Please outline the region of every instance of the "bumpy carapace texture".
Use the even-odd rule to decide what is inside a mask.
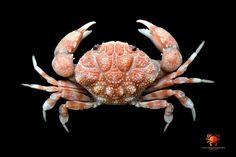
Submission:
[[[118,42],[111,41],[103,44],[94,46],[94,48],[87,52],[79,61],[76,67],[75,72],[75,77],[76,81],[88,90],[95,96],[104,103],[109,103],[107,104],[115,103],[124,104],[130,101],[135,98],[149,85],[153,82],[158,74],[159,68],[158,64],[154,65],[152,61],[144,52],[133,46],[123,42]]]

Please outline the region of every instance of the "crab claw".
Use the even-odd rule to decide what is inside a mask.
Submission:
[[[147,21],[143,20],[137,20],[138,23],[141,23],[147,27],[149,29],[138,29],[139,32],[147,37],[154,43],[158,50],[162,52],[162,56],[161,65],[162,70],[166,71],[167,72],[172,72],[176,70],[182,63],[182,57],[179,51],[179,49],[178,45],[176,41],[169,32],[168,32],[162,28],[158,27]]]
[[[82,39],[83,39],[89,35],[92,31],[87,29],[97,22],[93,21],[86,24],[80,28],[76,30],[71,32],[64,37],[58,44],[55,50],[54,54],[54,58],[52,62],[52,66],[55,72],[59,75],[64,77],[68,77],[72,75],[74,71],[73,56],[73,54],[79,45]]]

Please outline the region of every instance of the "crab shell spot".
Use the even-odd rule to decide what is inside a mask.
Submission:
[[[119,71],[115,71],[117,72],[108,72],[104,74],[107,81],[108,82],[112,84],[117,84],[121,83],[121,82],[123,79],[123,73]]]
[[[111,56],[113,54],[114,50],[114,44],[110,44],[115,42],[108,42],[105,44],[100,45],[103,47],[105,47],[105,53],[109,56]]]
[[[107,95],[109,95],[107,96],[112,97],[113,96],[115,92],[113,88],[108,86],[107,88],[106,86],[106,92],[105,90],[106,94]]]
[[[124,91],[123,87],[119,86],[117,90],[117,92],[119,96],[123,96],[124,95]]]
[[[109,71],[112,65],[112,62],[111,57],[109,57],[105,55],[101,55],[97,56],[96,60],[100,69],[104,72],[108,71],[108,69]]]
[[[103,93],[105,87],[101,85],[95,85],[92,89],[93,92],[97,95],[99,95]]]
[[[90,68],[96,67],[95,66],[94,58],[91,52],[90,51],[88,52],[81,58],[79,62],[84,66]]]
[[[120,56],[124,54],[124,43],[118,42],[116,42],[115,49],[117,55]]]
[[[144,81],[145,75],[143,70],[133,69],[131,73],[130,72],[130,77],[132,81],[136,83],[140,83]]]
[[[125,90],[128,95],[132,95],[135,94],[135,93],[137,90],[135,86],[133,85],[129,85],[125,87]]]
[[[121,70],[123,72],[127,72],[130,68],[133,62],[133,57],[131,56],[121,56],[123,57],[118,57],[118,61],[117,59],[118,63],[118,67],[120,71]]]
[[[71,75],[72,74],[73,74],[74,67],[73,62],[73,55],[69,55],[64,53],[58,53],[54,58],[52,62],[52,66],[56,73],[64,77],[67,77]]]
[[[150,62],[150,60],[146,57],[141,57],[139,56],[135,58],[135,67],[138,68],[143,68],[147,66]]]
[[[86,86],[91,85],[91,84],[96,82],[97,80],[98,82],[99,76],[99,72],[94,72],[92,71],[88,72],[90,71],[85,72],[85,71],[81,73],[80,71],[80,73],[76,72],[75,77],[76,81],[82,85]]]

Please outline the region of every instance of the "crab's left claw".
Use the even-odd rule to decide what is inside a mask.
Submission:
[[[147,21],[143,20],[137,20],[138,23],[141,23],[147,27],[149,29],[138,29],[139,32],[149,38],[162,53],[161,67],[162,69],[163,70],[167,72],[172,72],[176,70],[182,63],[182,57],[179,51],[179,49],[178,45],[176,41],[169,32],[168,32],[162,28],[158,27]]]
[[[88,28],[96,23],[95,20],[84,25],[80,28],[76,30],[71,32],[68,34],[60,41],[55,49],[54,56],[54,58],[52,62],[52,66],[55,72],[59,75],[64,77],[68,77],[72,75],[74,71],[73,56],[73,54],[79,45],[82,40],[83,39],[89,35],[92,31],[91,30],[87,30]]]

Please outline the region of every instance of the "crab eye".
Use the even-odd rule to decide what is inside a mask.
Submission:
[[[130,49],[133,51],[136,51],[137,49],[138,48],[134,45],[130,45]]]
[[[101,46],[99,44],[95,44],[97,45],[94,45],[92,49],[95,50],[99,50],[97,49]]]

